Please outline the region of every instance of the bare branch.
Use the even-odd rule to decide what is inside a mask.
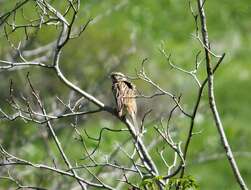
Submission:
[[[142,66],[141,70],[137,74],[138,78],[139,78],[144,81],[150,84],[158,90],[159,90],[161,94],[157,94],[160,95],[164,94],[172,98],[175,103],[179,108],[182,113],[188,117],[192,118],[191,117],[191,115],[184,110],[179,103],[179,102],[176,96],[169,92],[163,89],[156,83],[151,80],[149,76],[145,73],[144,64],[146,60],[145,58],[142,62]],[[152,97],[154,97],[153,95]]]
[[[216,105],[216,103],[214,95],[214,77],[210,56],[210,51],[208,35],[207,29],[206,18],[202,0],[197,0],[197,3],[200,17],[201,25],[201,32],[203,40],[204,47],[207,66],[208,82],[208,97],[211,110],[213,114],[214,120],[219,133],[221,140],[223,148],[224,147],[226,154],[227,157],[231,166],[236,179],[239,184],[241,189],[245,189],[246,190],[248,189],[241,175],[238,167],[235,160],[231,149],[226,136]]]
[[[0,143],[0,153],[6,156],[8,158],[12,160],[2,163],[0,163],[0,166],[4,166],[19,165],[30,166],[30,167],[43,169],[58,173],[58,174],[71,177],[76,179],[77,180],[94,187],[108,189],[113,190],[115,189],[111,187],[106,185],[105,186],[103,185],[90,182],[78,176],[76,176],[72,173],[71,172],[67,172],[63,170],[49,166],[42,164],[36,164],[26,160],[22,159],[11,154],[6,151]]]

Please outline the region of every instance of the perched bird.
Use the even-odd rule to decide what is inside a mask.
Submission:
[[[110,75],[110,76],[112,80],[112,89],[116,102],[117,110],[119,117],[121,117],[126,114],[125,110],[131,116],[133,123],[136,129],[136,131],[138,131],[137,126],[136,113],[137,113],[136,94],[136,86],[131,82],[128,79],[125,75],[119,72],[112,72]]]

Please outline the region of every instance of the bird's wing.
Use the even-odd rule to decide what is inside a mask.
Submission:
[[[117,109],[118,113],[120,117],[122,116],[123,108],[124,104],[123,106],[123,95],[121,89],[120,89],[121,87],[119,83],[115,83],[114,85],[113,83],[112,90],[116,101]]]

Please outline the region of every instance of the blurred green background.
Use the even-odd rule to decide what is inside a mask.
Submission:
[[[171,68],[159,50],[162,43],[167,53],[171,53],[173,62],[180,67],[190,70],[194,69],[195,57],[198,51],[202,50],[200,44],[193,36],[195,29],[194,21],[190,11],[188,1],[164,0],[155,1],[149,0],[108,0],[104,1],[96,0],[81,1],[81,8],[74,27],[78,28],[90,18],[94,18],[86,30],[80,37],[70,41],[64,48],[61,56],[60,63],[63,72],[71,81],[92,94],[107,104],[112,104],[111,83],[108,76],[111,71],[120,71],[131,76],[135,76],[135,70],[139,69],[144,58],[149,58],[144,68],[154,81],[159,83],[161,87],[177,95],[182,94],[182,104],[188,112],[191,112],[195,102],[198,89],[193,79],[187,75]],[[249,57],[251,53],[251,4],[249,0],[238,1],[234,0],[211,0],[206,2],[205,6],[209,36],[212,50],[218,54],[226,53],[226,57],[215,75],[215,87],[216,99],[225,130],[241,172],[248,186],[251,187],[251,140],[250,117],[251,95],[251,66]],[[236,190],[238,187],[219,141],[219,136],[213,122],[207,101],[207,94],[205,90],[196,121],[194,132],[201,132],[193,137],[188,154],[188,163],[186,174],[192,175],[202,190],[221,189]],[[9,82],[12,78],[14,85],[14,93],[21,104],[22,96],[31,97],[25,74],[29,72],[34,85],[39,92],[49,112],[63,106],[56,100],[57,96],[66,102],[73,93],[58,80],[54,74],[40,68],[26,68],[18,70],[0,71],[0,107],[9,113],[13,113],[6,102],[9,94]],[[44,129],[40,126],[18,120],[14,122],[0,121],[0,142],[12,153],[35,162],[41,162],[52,163],[47,159],[49,154],[53,154],[56,161],[62,162],[51,137],[42,137]],[[149,145],[156,135],[153,128],[160,118],[166,119],[173,105],[172,99],[165,97],[158,97],[153,99],[142,99],[138,101],[140,119],[147,110],[153,108],[152,114],[147,118],[149,133],[144,140]],[[55,122],[55,127],[63,146],[73,162],[83,157],[82,145],[75,139],[76,135],[70,124],[74,119],[67,119]],[[98,131],[103,127],[119,128],[123,127],[109,116],[102,113],[80,118],[78,125],[80,129],[85,128],[93,137],[98,137]],[[44,26],[37,32],[33,29],[27,29],[30,44],[25,46],[24,52],[51,43],[56,39],[59,30],[54,26]],[[185,141],[190,121],[177,112],[172,120],[171,127],[174,132],[176,141]],[[115,144],[127,139],[129,135],[124,133],[116,134],[104,133],[101,151],[97,153],[97,159],[111,152]],[[18,175],[21,181],[51,187],[50,180],[51,174],[29,170]],[[4,35],[3,28],[1,28],[0,39],[0,60],[6,60],[15,55]],[[10,35],[10,40],[17,46],[20,40],[24,43],[25,35],[24,30],[20,29]],[[156,90],[141,81],[135,80],[138,89],[145,94],[150,95]],[[36,18],[34,2],[30,2],[24,6],[24,12],[27,18]],[[0,10],[1,14],[11,9],[17,1],[7,1],[0,1]],[[198,76],[201,81],[205,78],[205,62],[203,61],[198,71]],[[0,180],[0,190],[16,186],[8,181]],[[64,10],[66,2],[54,0],[52,4],[60,10]],[[68,189],[65,178],[61,178],[61,184],[57,184],[61,189]],[[19,24],[26,22],[21,17],[22,13],[17,11],[16,17]],[[93,107],[86,102],[83,107],[83,111]],[[24,169],[18,167],[11,172],[17,173]],[[90,141],[88,147],[92,148],[97,143]],[[152,155],[157,156],[155,147],[152,151]],[[44,62],[50,64],[52,58]],[[192,5],[196,11],[195,0]],[[27,57],[28,61],[35,57]]]

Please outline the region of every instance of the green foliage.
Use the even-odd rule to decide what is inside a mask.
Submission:
[[[194,190],[198,190],[199,188],[198,184],[197,183],[193,177],[189,175],[187,176],[182,177],[184,178],[171,178],[168,184],[168,190],[176,189],[176,187],[179,187],[179,190],[189,190],[187,189]]]
[[[198,184],[192,176],[188,175],[189,176],[185,176],[182,178],[175,178],[177,177],[170,178],[168,184],[166,184],[165,189],[166,190],[175,190],[178,186],[179,188],[179,190],[199,190],[199,186]],[[162,179],[163,181],[163,176],[158,176],[153,178],[149,177],[144,177],[140,185],[140,188],[146,190],[158,190],[159,188],[158,184]]]
[[[141,190],[142,189],[151,190],[158,190],[159,188],[158,184],[161,179],[162,181],[163,177],[161,176],[157,176],[152,178],[147,176],[145,177],[144,177],[140,185]]]

